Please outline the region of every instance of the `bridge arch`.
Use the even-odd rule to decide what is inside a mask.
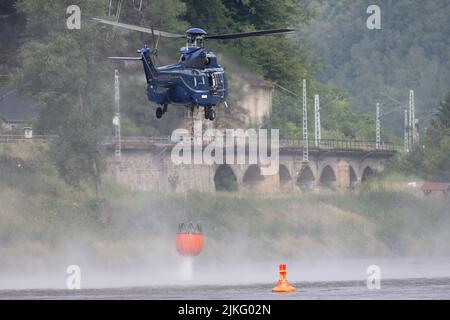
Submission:
[[[376,173],[374,169],[373,170],[370,166],[366,166],[362,172],[361,177],[361,182],[365,182],[372,176]]]
[[[310,167],[306,166],[301,169],[301,170],[298,175],[297,180],[297,185],[302,188],[307,189],[309,190],[313,188],[315,178],[313,173]]]
[[[223,165],[218,166],[215,172],[214,176],[214,180],[215,190],[218,191],[237,191],[238,189],[238,184],[236,175],[233,170],[230,166],[226,164],[221,164]]]
[[[279,167],[279,181],[280,189],[290,189],[292,186],[292,177],[286,165],[282,164],[280,164]]]
[[[326,187],[333,187],[336,181],[336,176],[335,172],[331,166],[330,165],[326,165],[322,170],[320,177],[320,182],[321,186]]]
[[[249,189],[256,189],[260,183],[264,180],[264,178],[261,174],[261,171],[259,166],[255,164],[251,164],[247,169],[244,174],[243,179],[242,181],[243,185]]]

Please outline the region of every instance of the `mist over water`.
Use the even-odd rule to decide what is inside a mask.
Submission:
[[[69,264],[81,267],[81,289],[147,288],[142,298],[152,298],[151,292],[170,287],[173,293],[176,288],[198,288],[212,285],[218,293],[228,287],[256,286],[265,292],[278,281],[278,264],[287,264],[287,279],[300,287],[325,282],[336,288],[350,281],[357,281],[358,287],[366,288],[367,266],[374,265],[380,266],[382,282],[389,279],[404,279],[408,285],[410,279],[450,279],[449,218],[445,211],[447,199],[430,200],[396,193],[388,194],[372,192],[367,194],[350,195],[310,195],[262,198],[252,194],[244,197],[229,195],[215,195],[205,199],[205,194],[190,194],[186,199],[182,196],[151,196],[147,193],[138,194],[132,201],[112,203],[112,225],[93,230],[84,225],[75,225],[66,230],[61,222],[64,216],[54,216],[43,226],[32,226],[29,230],[39,230],[40,234],[33,242],[27,235],[1,245],[0,278],[0,290],[60,289],[66,291],[67,271]],[[201,222],[205,238],[204,251],[197,257],[187,258],[178,254],[174,243],[178,223],[186,221]],[[50,234],[55,241],[49,243],[43,239]],[[161,293],[158,298],[168,298]]]
[[[297,289],[296,293],[282,296],[270,292],[278,279],[276,261],[271,262],[232,264],[211,264],[199,265],[192,259],[181,259],[180,264],[167,265],[163,268],[151,268],[128,270],[121,272],[109,272],[105,271],[82,268],[82,290],[67,290],[64,286],[66,276],[63,272],[55,273],[44,273],[38,272],[18,275],[10,274],[1,276],[0,299],[138,299],[418,299],[450,299],[450,259],[436,258],[432,259],[414,258],[388,259],[382,258],[365,259],[300,261],[286,261],[288,269],[288,279]],[[381,290],[368,290],[366,286],[367,275],[365,271],[369,264],[378,264],[382,270]]]
[[[192,281],[193,279],[193,258],[191,257],[185,257],[181,263],[180,264],[179,274],[182,280],[187,281]]]
[[[236,286],[262,284],[274,285],[278,279],[278,263],[287,263],[287,277],[290,282],[301,284],[305,283],[347,281],[359,281],[365,284],[368,276],[366,272],[368,266],[375,265],[380,267],[382,281],[389,279],[402,279],[425,278],[429,279],[450,278],[450,258],[384,258],[294,261],[290,260],[259,262],[225,263],[200,263],[191,258],[183,258],[176,264],[162,262],[158,264],[132,268],[124,270],[95,269],[86,264],[80,265],[81,271],[81,289],[111,288],[185,286],[192,287],[208,285],[213,286]],[[66,289],[66,281],[69,276],[66,272],[66,267],[61,264],[61,268],[55,268],[51,270],[37,270],[25,272],[10,272],[0,274],[0,290],[11,289]]]

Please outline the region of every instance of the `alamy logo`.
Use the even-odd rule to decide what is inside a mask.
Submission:
[[[67,14],[71,15],[67,18],[66,23],[66,25],[69,30],[74,30],[74,29],[78,30],[81,29],[81,10],[79,6],[75,5],[69,5],[66,10],[66,14]]]
[[[261,175],[274,175],[278,173],[279,163],[279,129],[270,129],[270,146],[268,146],[269,138],[267,129],[259,129],[258,131],[254,129],[227,129],[223,130],[215,129],[208,129],[203,133],[201,121],[194,121],[193,135],[186,129],[176,129],[171,136],[171,140],[176,143],[171,153],[171,158],[174,164],[178,165],[185,164],[206,164],[210,165],[215,164],[259,164],[261,167]]]
[[[366,13],[371,15],[367,18],[366,25],[369,30],[377,30],[381,29],[381,10],[379,6],[377,5],[370,5],[367,9]]]
[[[66,272],[69,276],[66,281],[66,285],[67,289],[72,290],[77,290],[81,289],[81,268],[77,265],[70,265],[69,267],[68,265]]]
[[[369,275],[367,279],[367,287],[369,290],[380,289],[381,287],[381,270],[379,266],[375,265],[371,265],[367,267],[366,273]]]

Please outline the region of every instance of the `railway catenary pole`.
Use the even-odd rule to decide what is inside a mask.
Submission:
[[[307,115],[307,107],[306,86],[306,79],[303,79],[303,104],[302,102],[303,108],[303,162],[305,163],[309,162],[308,134]]]
[[[415,107],[414,90],[410,90],[409,93],[409,149],[412,150],[414,149],[415,139]]]
[[[408,118],[408,109],[405,108],[404,111],[404,150],[405,152],[409,152],[409,135]]]
[[[115,130],[115,155],[116,159],[120,159],[121,157],[121,134],[120,113],[120,90],[119,73],[117,69],[115,71],[115,87],[114,85],[115,91],[114,99],[115,103],[115,114],[113,119],[113,123]]]
[[[376,103],[376,149],[379,149],[381,141],[381,131],[380,114],[380,103]]]
[[[316,94],[314,98],[316,98],[314,100],[315,120],[315,146],[317,147],[320,145],[321,135],[320,113],[320,104],[319,95]]]

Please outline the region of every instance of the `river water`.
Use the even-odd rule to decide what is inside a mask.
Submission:
[[[126,273],[101,273],[91,270],[82,270],[82,290],[68,290],[64,288],[67,275],[55,277],[46,276],[42,274],[26,275],[0,275],[0,299],[181,299],[248,299],[252,300],[275,299],[450,299],[450,259],[410,259],[361,259],[333,261],[329,260],[286,262],[288,267],[288,278],[297,291],[287,295],[274,294],[270,291],[277,281],[277,265],[273,263],[257,263],[196,265],[194,261],[192,278],[182,272],[178,273],[170,268],[159,273],[154,270]],[[369,276],[366,272],[369,265],[377,265],[381,272],[380,289],[368,289],[366,280]]]
[[[365,282],[357,281],[294,283],[297,292],[285,295],[271,293],[272,284],[266,284],[239,286],[186,286],[118,288],[71,290],[42,289],[38,290],[0,290],[0,299],[172,299],[176,300],[189,299],[247,299],[254,300],[281,299],[450,299],[450,278],[418,279],[385,280],[379,290],[368,290]]]

